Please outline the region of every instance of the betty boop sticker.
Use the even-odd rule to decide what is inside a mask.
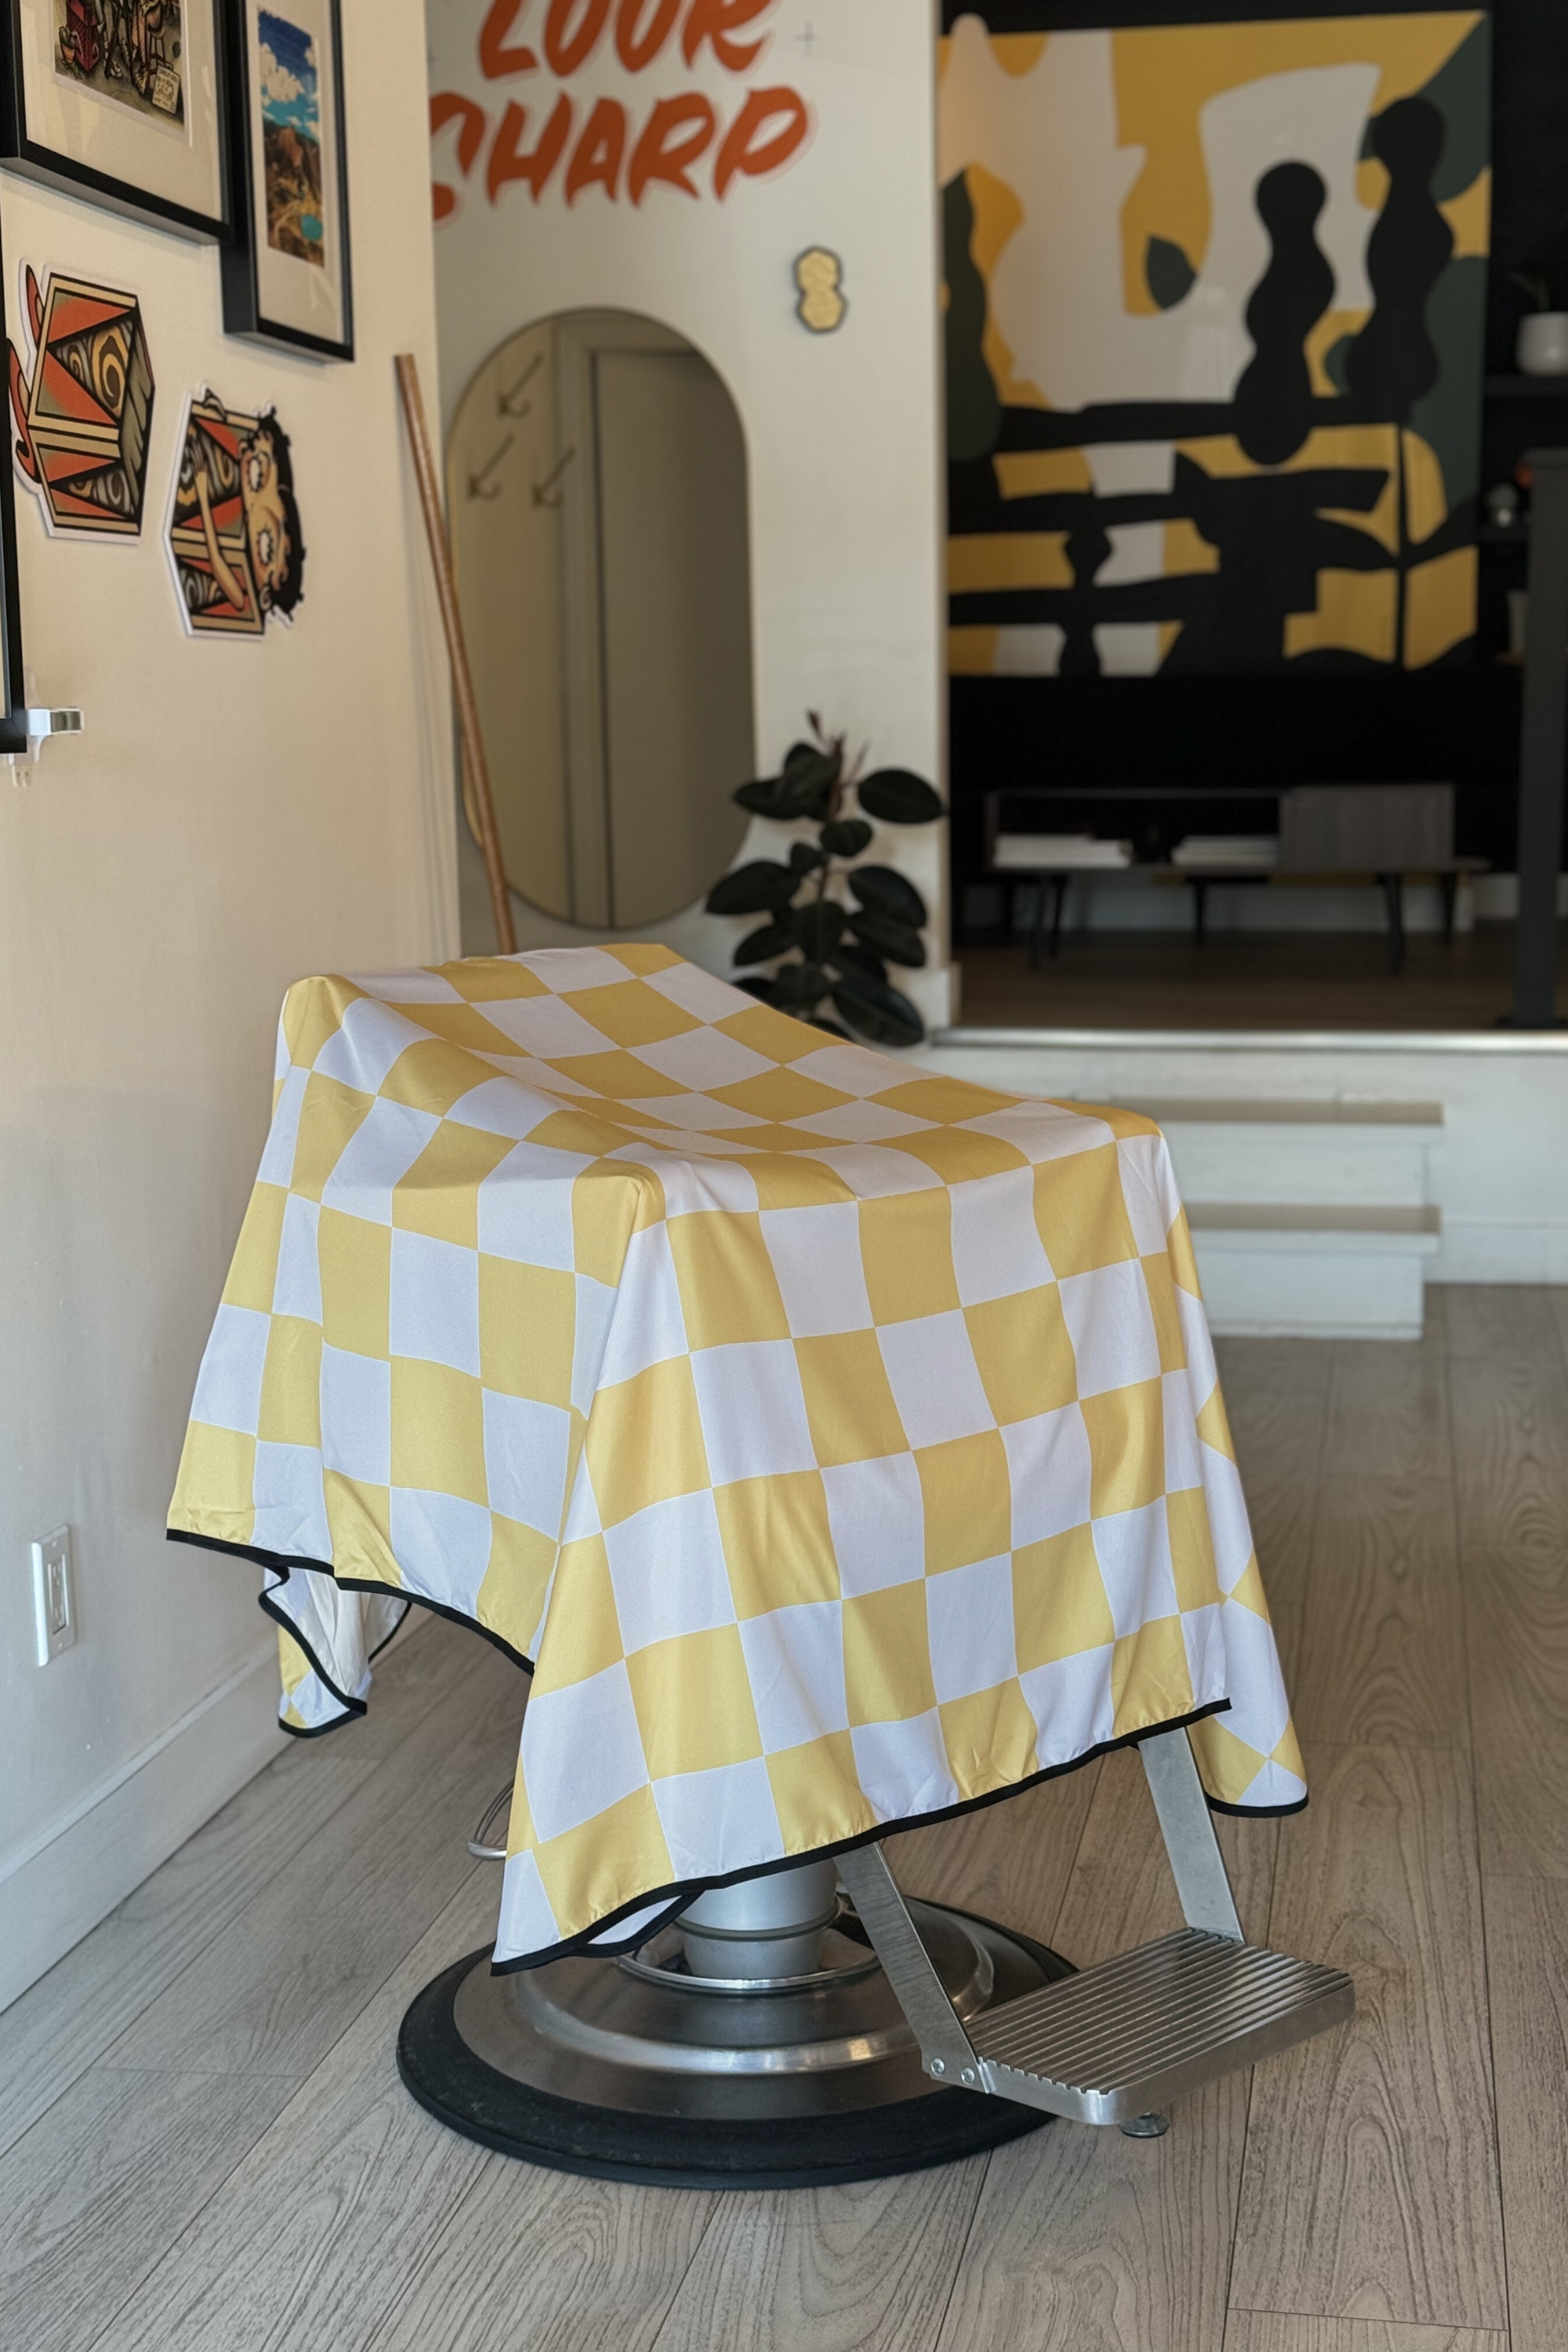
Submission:
[[[270,619],[291,620],[302,595],[305,549],[295,491],[290,441],[273,410],[251,415],[230,409],[208,388],[189,402],[170,516],[168,543],[184,617],[190,633],[260,635]]]

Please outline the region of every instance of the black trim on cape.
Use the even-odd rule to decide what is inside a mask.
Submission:
[[[1089,1760],[1230,1710],[1231,1701],[1224,1697],[1158,1724],[1096,1744],[1078,1756],[1002,1787],[947,1806],[878,1824],[875,1828],[773,1862],[651,1889],[611,1911],[589,1928],[548,1948],[491,1966],[493,1975],[523,1972],[572,1956],[614,1957],[643,1943],[700,1894],[857,1849],[912,1830],[975,1812],[1078,1769]],[[489,1640],[522,1670],[533,1674],[535,1664],[500,1636],[455,1608],[382,1582],[342,1576],[331,1565],[170,1528],[167,1538],[243,1558],[287,1578],[293,1568],[308,1569],[331,1577],[342,1590],[405,1598]],[[318,1737],[367,1709],[364,1702],[344,1698],[322,1670],[290,1619],[269,1603],[270,1591],[258,1596],[263,1611],[289,1630],[324,1684],[349,1711],[345,1717],[303,1730],[284,1725],[299,1737]],[[1309,1798],[1276,1806],[1238,1806],[1207,1796],[1209,1811],[1247,1820],[1281,1818],[1304,1811]],[[664,1901],[663,1916],[639,1925],[633,1934],[617,1941],[605,1940],[617,1923],[648,1911]]]

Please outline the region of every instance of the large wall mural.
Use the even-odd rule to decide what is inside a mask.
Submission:
[[[961,17],[942,45],[939,124],[945,232],[952,669],[974,674],[1222,673],[1290,666],[1416,667],[1459,656],[1474,631],[1483,325],[1489,228],[1489,24],[1479,10],[1412,15],[993,35],[977,16]]]

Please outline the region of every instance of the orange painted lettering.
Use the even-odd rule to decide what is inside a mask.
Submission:
[[[681,0],[620,0],[616,20],[615,39],[617,57],[629,72],[639,72],[651,64],[667,44],[679,13]]]
[[[537,69],[538,58],[533,49],[523,44],[507,46],[508,37],[528,4],[528,0],[492,0],[479,37],[479,60],[485,79],[492,79]]]
[[[710,44],[715,58],[727,69],[737,74],[751,67],[767,46],[767,37],[749,42],[737,42],[732,36],[738,29],[753,22],[773,5],[773,0],[692,0],[682,33],[682,52],[688,66],[694,63],[704,42]]]
[[[590,58],[602,37],[608,20],[611,0],[551,0],[544,35],[545,55],[552,70],[563,79],[574,73]]]
[[[795,154],[807,136],[812,118],[805,100],[792,88],[777,87],[750,92],[721,143],[714,166],[714,191],[722,200],[736,175],[761,176],[779,169]],[[776,122],[778,127],[770,131],[766,126]]]
[[[435,94],[430,100],[430,134],[433,141],[454,120],[459,124],[457,143],[457,159],[462,176],[468,177],[478,156],[489,121],[485,110],[468,97],[450,91]],[[453,187],[437,181],[433,184],[433,217],[438,223],[451,216],[458,210],[458,197]]]
[[[619,176],[626,142],[626,118],[624,107],[615,100],[602,97],[595,104],[573,154],[564,183],[565,198],[569,206],[583,190],[595,184],[602,185],[612,201],[617,197]]]
[[[695,196],[699,194],[689,170],[705,152],[718,126],[715,110],[706,96],[696,92],[658,100],[637,142],[629,168],[627,185],[633,205],[639,204],[647,186],[654,184],[671,185]]]
[[[572,100],[561,94],[533,151],[524,154],[519,144],[527,125],[527,110],[515,101],[510,101],[497,129],[489,154],[487,175],[488,194],[493,205],[501,187],[514,181],[526,181],[536,203],[542,195],[567,142],[574,113]]]

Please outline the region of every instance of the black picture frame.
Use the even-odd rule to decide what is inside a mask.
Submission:
[[[261,242],[267,232],[266,190],[258,184],[255,134],[258,97],[250,20],[254,0],[225,0],[231,198],[234,231],[221,256],[224,328],[227,333],[340,362],[353,360],[352,258],[341,0],[317,0],[331,29],[331,86],[327,113],[333,133],[336,170],[331,176],[341,246],[341,336],[325,334],[282,317],[269,304],[263,280]]]
[[[8,407],[5,415],[6,444],[0,463],[0,754],[26,753],[29,747],[26,721],[26,694],[22,642],[16,519],[16,493],[12,446],[12,423]],[[5,258],[0,252],[0,344],[6,340],[8,330],[5,297]]]
[[[26,47],[34,17],[46,13],[53,23],[53,0],[0,0],[0,166],[120,214],[205,242],[222,244],[233,235],[232,175],[228,152],[229,104],[226,82],[226,45],[221,19],[222,0],[181,0],[184,11],[201,9],[209,28],[214,91],[212,131],[216,213],[195,207],[89,163],[42,135],[42,126],[29,116],[26,63]]]

